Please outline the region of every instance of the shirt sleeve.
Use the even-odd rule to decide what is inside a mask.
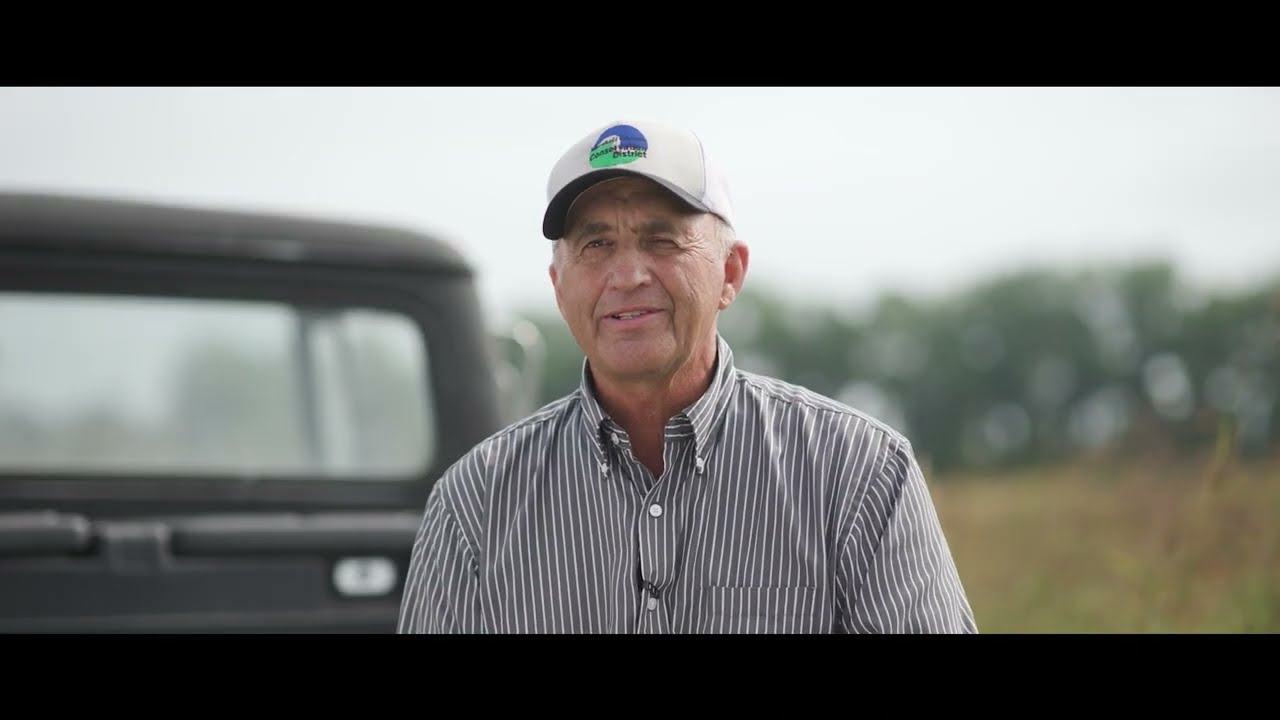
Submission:
[[[403,594],[397,631],[401,634],[421,633],[426,634],[469,633],[482,632],[477,563],[475,554],[463,531],[456,515],[449,507],[447,487],[443,478],[433,490],[426,505],[423,520],[414,542]]]
[[[846,633],[978,633],[976,622],[924,478],[909,443],[900,439],[889,442],[885,458],[862,492],[837,566],[837,630]]]

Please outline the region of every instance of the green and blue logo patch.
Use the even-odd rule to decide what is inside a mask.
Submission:
[[[628,125],[617,125],[605,130],[590,150],[589,162],[592,168],[605,168],[632,162],[647,155],[648,143],[644,135],[635,127]]]

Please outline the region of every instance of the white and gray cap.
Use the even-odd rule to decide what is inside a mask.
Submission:
[[[570,147],[553,167],[547,187],[547,206],[543,221],[543,234],[547,239],[556,240],[564,235],[567,214],[573,203],[583,192],[596,183],[621,176],[637,175],[649,178],[665,187],[696,209],[717,215],[731,227],[734,223],[728,184],[719,167],[710,159],[702,142],[692,131],[652,121],[620,120],[597,128]]]

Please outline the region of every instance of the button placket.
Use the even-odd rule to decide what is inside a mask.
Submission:
[[[640,632],[669,632],[669,623],[662,597],[665,591],[658,584],[672,581],[672,559],[658,550],[664,546],[655,543],[668,532],[663,526],[671,520],[666,517],[669,509],[663,500],[664,492],[662,486],[652,488],[641,501],[648,518],[642,516],[637,538],[643,549],[641,588],[642,589],[640,627]]]
[[[705,460],[696,448],[685,445],[691,441],[687,435],[667,437],[664,452],[665,468],[661,478],[654,478],[645,472],[634,458],[628,457],[620,465],[636,472],[636,477],[650,478],[652,484],[642,489],[639,505],[630,511],[639,512],[636,539],[640,553],[638,616],[637,630],[643,633],[670,632],[672,619],[668,614],[673,610],[666,596],[680,581],[679,571],[684,542],[679,529],[685,520],[679,509],[694,477],[706,473]],[[624,441],[620,449],[627,447]]]

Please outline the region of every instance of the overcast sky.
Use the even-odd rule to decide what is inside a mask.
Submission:
[[[1274,89],[750,88],[588,88],[358,89],[0,88],[0,189],[73,191],[392,222],[439,234],[459,246],[479,268],[487,310],[499,316],[512,306],[555,311],[546,270],[550,244],[539,233],[548,172],[561,153],[588,131],[615,120],[647,116],[694,128],[730,175],[741,236],[753,249],[748,283],[767,284],[800,296],[862,301],[885,288],[937,293],[1025,264],[1085,263],[1155,256],[1172,258],[1196,283],[1245,284],[1280,271],[1280,92]]]

